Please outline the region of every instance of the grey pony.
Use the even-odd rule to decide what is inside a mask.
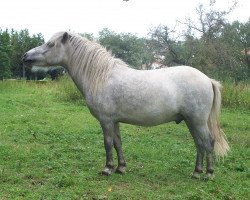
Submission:
[[[188,66],[178,66],[155,70],[136,70],[131,68],[121,60],[113,57],[106,49],[97,43],[70,32],[58,32],[48,42],[29,51],[23,56],[23,62],[28,66],[62,66],[67,69],[74,82],[86,100],[86,103],[92,115],[99,121],[103,131],[104,137],[104,145],[106,152],[106,164],[101,174],[110,175],[114,170],[112,148],[114,147],[117,153],[118,159],[118,165],[115,171],[119,173],[125,173],[126,164],[122,150],[122,145],[119,127],[119,123],[125,123],[146,126],[153,126],[173,121],[179,123],[184,120],[195,142],[197,154],[195,168],[193,174],[193,178],[199,178],[203,170],[203,162],[205,153],[207,162],[206,173],[206,178],[213,177],[213,151],[217,155],[222,156],[226,155],[229,150],[229,146],[222,130],[220,129],[218,120],[220,111],[221,98],[220,87],[220,83],[208,77],[204,74],[196,69]]]

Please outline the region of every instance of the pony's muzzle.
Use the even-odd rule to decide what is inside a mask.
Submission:
[[[24,65],[29,67],[30,65],[31,67],[32,63],[36,62],[34,61],[36,60],[31,59],[26,52],[23,56],[22,60]]]

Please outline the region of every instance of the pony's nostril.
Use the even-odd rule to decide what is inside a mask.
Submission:
[[[26,52],[23,56],[22,60],[25,61],[27,57],[27,53]]]

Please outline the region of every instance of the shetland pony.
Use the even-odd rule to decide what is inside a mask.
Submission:
[[[223,132],[220,128],[218,120],[219,116],[221,102],[220,83],[206,76],[206,75],[194,68],[186,66],[181,66],[165,68],[156,70],[137,70],[131,68],[121,60],[113,57],[107,50],[97,43],[88,40],[76,34],[67,32],[58,32],[48,42],[27,52],[23,58],[24,64],[28,66],[56,66],[60,65],[67,69],[74,82],[86,100],[86,103],[92,115],[99,121],[103,131],[104,137],[104,145],[106,153],[106,164],[102,172],[105,175],[110,175],[114,170],[112,151],[113,145],[117,153],[118,159],[118,165],[115,171],[119,173],[124,173],[126,165],[122,150],[121,138],[119,128],[119,123],[125,123],[146,126],[153,126],[164,123],[175,121],[177,124],[184,120],[195,142],[197,154],[195,168],[193,174],[193,178],[198,178],[203,171],[203,161],[205,153],[207,163],[206,174],[206,178],[213,176],[213,152],[220,156],[226,155],[229,147]]]

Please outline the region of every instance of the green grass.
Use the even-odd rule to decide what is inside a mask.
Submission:
[[[141,127],[122,124],[121,129],[123,141],[123,149],[128,164],[126,175],[113,174],[109,177],[104,177],[98,174],[103,168],[105,161],[102,132],[98,123],[90,114],[83,101],[79,100],[79,93],[75,91],[73,84],[67,80],[56,82],[40,82],[8,81],[0,82],[0,200],[11,199],[241,199],[249,199],[249,180],[250,176],[249,169],[249,148],[250,112],[242,107],[238,109],[231,109],[227,108],[222,110],[221,123],[230,143],[232,151],[223,161],[216,161],[215,172],[216,178],[212,181],[194,180],[190,178],[194,167],[195,155],[194,143],[184,123],[177,125],[172,123],[150,128]]]

